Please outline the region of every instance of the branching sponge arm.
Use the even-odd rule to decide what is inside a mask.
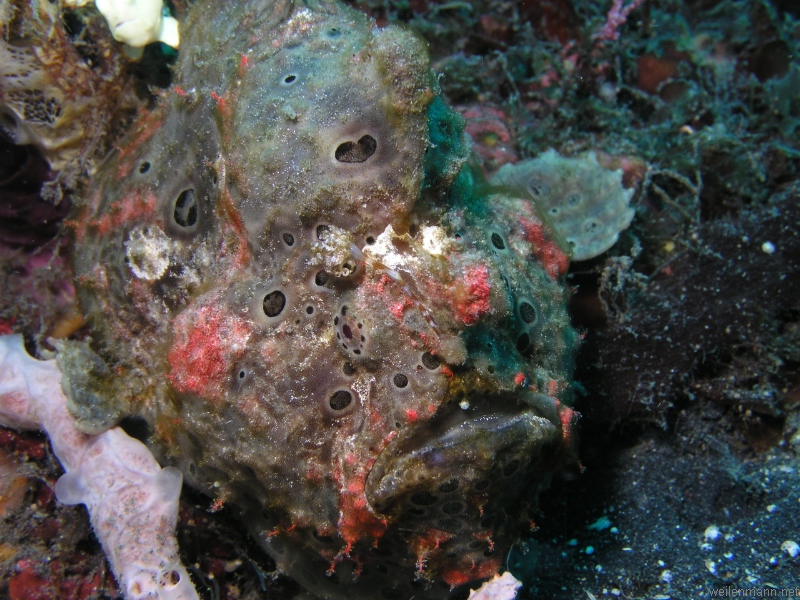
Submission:
[[[96,436],[85,435],[76,429],[60,384],[61,374],[54,360],[38,361],[28,356],[20,335],[0,336],[0,424],[19,429],[42,429],[49,435],[54,452],[67,472],[56,484],[56,495],[59,501],[69,504],[83,503],[87,506],[93,526],[127,599],[197,600],[198,596],[179,558],[175,530],[182,477],[179,471],[171,467],[161,468],[147,448],[117,427]]]

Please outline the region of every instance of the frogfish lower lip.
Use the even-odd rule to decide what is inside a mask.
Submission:
[[[514,473],[521,473],[536,460],[543,451],[558,443],[561,438],[561,427],[554,401],[545,395],[526,392],[514,398],[485,397],[472,402],[467,410],[454,404],[409,436],[395,441],[384,449],[374,464],[367,479],[366,494],[371,506],[377,513],[392,514],[402,510],[406,500],[416,493],[430,492],[446,482],[457,479],[461,488],[491,489]]]

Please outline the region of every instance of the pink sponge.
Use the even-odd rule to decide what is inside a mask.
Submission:
[[[117,427],[95,436],[86,435],[76,429],[74,419],[66,407],[66,399],[60,386],[61,376],[55,360],[37,361],[27,354],[20,335],[0,335],[0,425],[23,429],[42,429],[49,435],[54,452],[67,472],[58,481],[55,489],[58,500],[66,504],[82,503],[87,506],[95,532],[103,547],[126,598],[130,600],[157,598],[164,600],[190,600],[198,598],[185,569],[180,563],[174,531],[177,520],[178,503],[182,481],[181,473],[173,467],[161,468],[147,448]]]

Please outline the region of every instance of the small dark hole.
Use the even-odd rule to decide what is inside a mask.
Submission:
[[[491,234],[491,241],[494,247],[500,250],[502,250],[506,248],[503,238],[496,232]]]
[[[522,319],[525,323],[529,324],[534,323],[537,319],[537,312],[533,305],[524,301],[519,304],[519,312]]]
[[[284,233],[282,237],[287,246],[293,246],[295,242],[295,240],[294,236],[290,233]]]
[[[337,316],[335,316],[334,319],[334,325],[338,325],[339,321],[339,317]],[[337,332],[337,337],[339,337],[338,333]]]
[[[149,171],[151,167],[151,163],[147,161],[145,161],[140,164],[139,168],[139,172],[140,174],[144,174],[148,172]]]
[[[329,398],[329,404],[332,409],[336,411],[341,411],[348,407],[352,401],[352,394],[346,390],[338,390]]]
[[[441,361],[438,357],[434,355],[429,352],[425,352],[422,356],[422,362],[425,367],[430,370],[434,370],[439,368]]]
[[[363,163],[374,154],[377,148],[377,142],[371,135],[364,135],[356,142],[349,141],[343,143],[338,146],[335,152],[335,157],[337,161],[345,163]]]
[[[342,316],[346,316],[348,311],[348,307],[347,305],[343,305],[340,310]]]
[[[150,435],[150,428],[147,422],[143,417],[135,416],[129,416],[124,418],[119,422],[119,426],[131,437],[143,442],[147,441]]]
[[[353,334],[352,330],[349,325],[345,324],[342,327],[342,332],[346,338],[351,339],[353,339]]]
[[[314,307],[312,306],[307,306],[305,310],[308,315],[312,315],[314,312]]]
[[[453,501],[452,502],[448,502],[444,504],[441,508],[442,512],[449,515],[458,514],[463,508],[462,503]]]
[[[398,388],[405,388],[408,384],[408,380],[407,376],[401,373],[396,373],[393,378],[394,385]]]
[[[426,511],[421,508],[413,507],[408,509],[407,514],[408,514],[415,517],[420,517],[425,515]]]
[[[285,77],[284,82],[284,83],[289,84],[293,83],[297,78],[295,75],[289,75]]]
[[[361,354],[361,350],[357,349],[354,349],[353,352],[354,354],[359,355]]]
[[[315,276],[315,284],[320,287],[324,287],[329,279],[329,274],[325,271],[318,271]]]
[[[329,544],[333,542],[334,541],[332,537],[320,534],[319,532],[315,530],[312,534],[317,540],[323,543]]]
[[[503,476],[509,476],[516,472],[520,464],[520,460],[514,459],[505,466],[503,470]]]
[[[375,238],[371,236],[368,236],[366,239],[366,243],[369,245],[373,245],[375,242]]]
[[[438,528],[448,532],[453,532],[457,531],[462,527],[461,523],[458,519],[452,518],[445,518],[437,521],[437,526]]]
[[[356,370],[355,366],[351,363],[350,362],[346,362],[343,366],[343,371],[345,375],[350,376],[354,375],[356,371]]]
[[[475,486],[474,486],[476,490],[480,491],[484,490],[489,486],[490,482],[487,480],[481,480],[477,482],[476,482]]]
[[[483,542],[482,542],[478,540],[474,540],[476,541],[471,542],[468,547],[472,549],[474,549],[480,546]]]
[[[490,365],[487,368],[488,373],[490,374],[494,374],[495,370],[494,366]]]
[[[238,373],[239,379],[243,379],[246,377],[246,373],[244,370],[240,370],[239,375]]]
[[[186,189],[180,193],[175,202],[175,206],[173,216],[176,223],[180,226],[186,228],[191,228],[197,223],[198,215],[198,208],[196,195],[194,189]]]
[[[530,337],[528,333],[524,333],[517,339],[516,347],[519,353],[525,356],[529,354],[531,343]]]
[[[276,317],[283,311],[286,301],[285,295],[280,290],[276,290],[271,292],[264,297],[263,306],[264,313],[269,317]]]
[[[189,468],[190,475],[194,477],[196,474],[196,466],[194,463],[190,463]]]
[[[438,500],[438,498],[429,492],[425,491],[415,492],[411,497],[411,502],[419,506],[429,506],[435,504]]]
[[[174,570],[172,570],[169,574],[169,583],[173,585],[177,585],[181,580],[181,578],[180,573]]]
[[[322,224],[324,225],[319,225],[316,230],[316,235],[318,239],[318,240],[323,241],[325,237],[325,234],[330,231],[330,227],[327,225]]]
[[[459,483],[457,479],[453,479],[443,483],[439,485],[439,491],[445,493],[449,493],[455,491],[458,487]]]

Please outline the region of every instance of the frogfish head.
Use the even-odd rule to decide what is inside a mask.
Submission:
[[[74,411],[87,431],[102,429],[128,416],[147,423],[147,442],[162,461],[180,467],[188,483],[234,508],[282,569],[315,594],[327,598],[447,598],[450,589],[495,573],[550,474],[573,458],[569,396],[575,335],[566,316],[563,277],[568,258],[530,202],[482,186],[470,168],[461,119],[443,103],[422,40],[398,27],[379,28],[367,17],[338,4],[242,1],[197,5],[187,18],[175,83],[139,121],[94,177],[72,219],[76,278],[91,335],[65,373]]]

